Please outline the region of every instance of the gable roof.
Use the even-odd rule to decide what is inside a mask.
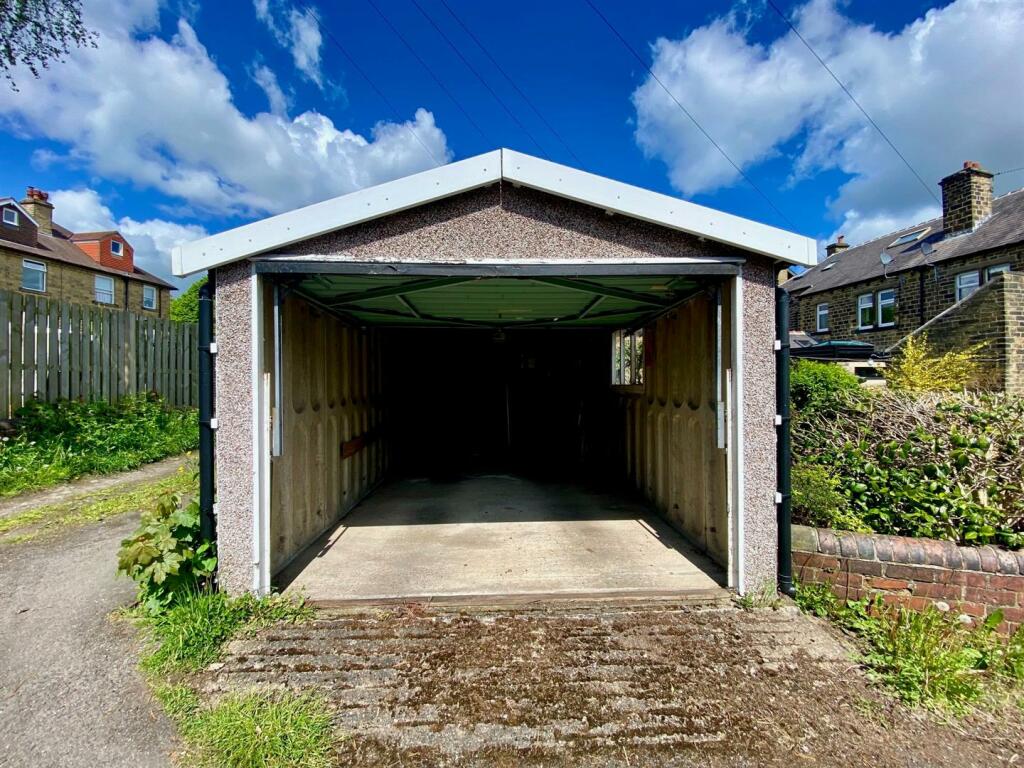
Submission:
[[[483,187],[503,180],[616,213],[705,238],[793,264],[810,265],[816,261],[816,245],[813,239],[706,207],[506,149],[501,149],[361,190],[255,222],[176,247],[172,252],[172,273],[182,276],[285,247],[294,243]]]
[[[85,232],[79,233],[71,233],[70,240],[78,242],[91,242],[105,239],[108,237],[120,234],[115,230],[110,230],[108,231]]]
[[[863,244],[837,252],[800,275],[792,278],[783,285],[787,290],[803,295],[813,294],[892,275],[1008,245],[1024,242],[1024,188],[993,199],[992,215],[971,232],[945,238],[942,217],[917,224],[880,237]],[[927,233],[919,239],[900,246],[891,245],[903,235],[915,232],[928,227]],[[881,263],[880,254],[883,249],[894,258],[887,268]],[[934,249],[927,255],[921,248],[926,245]]]
[[[38,223],[33,217],[15,198],[9,197],[0,198],[0,208],[8,206],[13,206],[34,225],[38,227]]]

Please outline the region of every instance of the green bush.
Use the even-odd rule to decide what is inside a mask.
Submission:
[[[198,306],[199,290],[209,279],[205,276],[190,285],[182,294],[172,300],[169,314],[171,320],[184,323],[198,323]]]
[[[796,522],[818,527],[833,528],[863,532],[870,532],[870,528],[850,510],[849,500],[842,494],[840,480],[831,472],[824,467],[812,464],[796,464],[791,469],[793,517]]]
[[[883,604],[880,598],[841,602],[825,584],[798,584],[796,601],[802,610],[833,621],[865,642],[862,660],[873,676],[892,690],[906,703],[941,707],[961,714],[982,698],[989,689],[1004,684],[1017,685],[1024,680],[1024,630],[1019,630],[1007,643],[995,631],[1003,619],[1001,612],[994,613],[979,625],[965,624],[956,614],[931,606],[920,612]]]
[[[863,391],[858,378],[838,365],[808,360],[797,360],[792,364],[790,385],[792,405],[797,409],[809,413],[821,410],[833,410],[845,407],[862,396]]]
[[[793,427],[794,458],[797,466],[816,466],[838,481],[838,490],[845,498],[855,522],[837,526],[856,529],[860,524],[877,533],[953,540],[963,544],[998,544],[1014,548],[1024,545],[1024,399],[989,394],[919,395],[883,390],[861,398],[857,403],[834,409],[799,413]]]
[[[962,349],[952,350],[941,354],[934,351],[928,341],[927,335],[910,336],[883,372],[887,384],[891,389],[913,392],[933,392],[956,391],[973,386],[977,388],[982,372],[979,355],[987,344],[981,343]]]
[[[169,456],[186,452],[198,446],[198,423],[195,408],[170,408],[155,394],[125,397],[116,403],[68,401],[49,403],[33,401],[16,412],[17,434],[0,442],[0,496],[8,496],[28,490],[67,481],[85,474],[123,471]]]
[[[118,557],[118,572],[131,578],[138,584],[138,600],[146,612],[155,615],[165,610],[181,599],[205,587],[214,573],[217,561],[213,542],[200,540],[200,514],[198,502],[194,500],[184,506],[179,496],[170,494],[162,497],[153,510],[144,513],[139,527],[131,537],[122,541]]]

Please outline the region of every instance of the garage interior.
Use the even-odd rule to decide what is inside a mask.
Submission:
[[[422,274],[371,274],[315,271],[316,265],[267,260],[256,265],[264,277],[264,373],[270,429],[269,556],[276,583],[322,604],[419,599],[561,595],[684,595],[717,593],[728,585],[730,538],[728,494],[727,407],[731,354],[731,265],[609,268],[590,275],[570,266],[560,274],[453,270]]]

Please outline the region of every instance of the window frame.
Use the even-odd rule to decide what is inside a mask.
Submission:
[[[961,272],[956,275],[954,280],[955,296],[955,303],[958,303],[969,297],[981,287],[982,283],[980,270],[974,269]],[[961,285],[961,279],[969,276],[973,276],[976,282],[971,286],[965,286]],[[961,296],[962,291],[967,288],[972,288],[971,292]]]
[[[6,207],[3,209],[2,220],[3,224],[6,225],[16,227],[20,226],[20,213],[15,207]],[[9,222],[8,217],[9,214],[13,216],[13,220]]]
[[[47,285],[47,275],[48,269],[46,263],[29,259],[22,259],[22,272],[20,284],[21,290],[29,291],[35,293],[46,293]],[[42,288],[40,289],[30,287],[25,285],[25,280],[26,268],[30,271],[34,271],[42,275]]]
[[[108,305],[112,305],[116,304],[115,295],[115,287],[114,280],[112,276],[96,274],[94,277],[94,300],[97,304]],[[105,301],[100,298],[99,280],[109,281],[110,287],[109,292],[110,296],[110,301]]]
[[[146,310],[155,311],[157,310],[158,302],[158,295],[156,287],[148,284],[143,284],[142,289],[142,308]],[[152,306],[147,305],[147,291],[151,292],[152,298]]]
[[[858,330],[867,330],[875,327],[875,309],[876,305],[875,292],[857,295],[857,326]],[[863,310],[868,310],[869,321],[867,325],[863,323]],[[862,301],[867,298],[870,301],[865,305]]]
[[[897,247],[910,244],[919,240],[925,236],[930,231],[931,227],[926,227],[910,231],[898,236],[887,248]]]
[[[1012,264],[1008,262],[991,265],[985,268],[985,281],[987,282],[991,280],[994,275],[1011,272],[1012,270]]]
[[[830,319],[829,307],[829,303],[826,302],[816,304],[816,320],[815,327],[817,333],[829,332],[830,328],[829,317]],[[824,325],[822,325],[822,315],[824,314],[826,321]],[[822,312],[822,308],[824,308],[824,312]]]
[[[896,326],[896,288],[889,288],[877,291],[875,304],[876,322],[876,327],[883,328],[888,328]],[[883,294],[891,294],[891,298],[884,301],[884,306],[892,306],[892,320],[888,322],[883,321]]]
[[[110,243],[110,249],[112,256],[118,258],[122,258],[124,255],[124,244],[118,240],[114,239]],[[118,248],[115,251],[115,245]]]
[[[617,329],[611,333],[611,385],[615,387],[642,387],[644,383],[645,354],[644,339],[644,332],[642,328],[629,333],[624,329]],[[626,349],[629,351],[629,359],[627,363]]]

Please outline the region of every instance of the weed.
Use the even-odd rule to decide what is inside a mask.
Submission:
[[[774,583],[770,581],[765,581],[758,588],[751,590],[736,598],[737,605],[744,610],[749,611],[756,609],[770,608],[775,609],[779,607],[782,602]]]
[[[323,700],[313,695],[282,692],[251,691],[246,693],[229,695],[208,709],[200,708],[192,711],[189,717],[181,722],[182,734],[189,746],[192,763],[197,768],[326,768],[332,764],[332,754],[337,741],[328,708]]]

